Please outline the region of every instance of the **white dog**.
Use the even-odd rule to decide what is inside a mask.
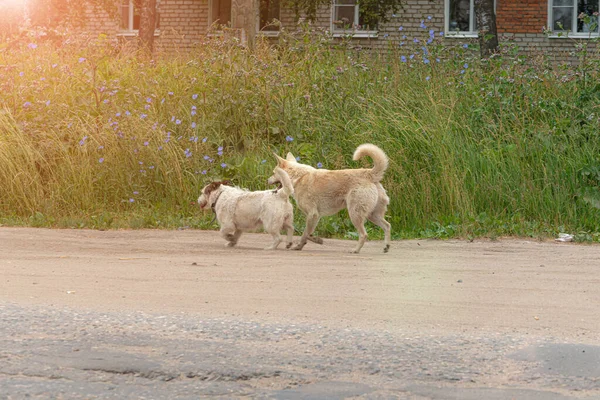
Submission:
[[[229,247],[235,246],[243,231],[253,231],[261,227],[268,233],[273,236],[273,243],[264,249],[269,250],[275,250],[281,242],[280,231],[285,228],[287,235],[287,248],[291,247],[293,235],[293,207],[288,198],[293,192],[293,188],[288,174],[280,168],[275,168],[274,172],[282,186],[279,190],[250,191],[230,186],[225,182],[214,182],[204,187],[198,201],[199,205],[203,209],[211,208],[216,215],[220,228],[220,233],[228,242]]]
[[[389,201],[386,191],[380,183],[388,166],[388,158],[380,148],[372,144],[362,144],[356,150],[353,156],[353,160],[358,160],[365,156],[369,156],[373,159],[374,165],[372,169],[352,169],[336,170],[316,169],[310,166],[298,163],[292,154],[288,152],[286,160],[276,155],[278,162],[278,167],[286,171],[292,181],[295,199],[298,206],[306,216],[306,226],[299,243],[294,249],[301,250],[310,238],[322,216],[332,215],[347,207],[351,221],[358,231],[359,239],[357,246],[352,252],[359,253],[367,237],[367,233],[364,226],[367,219],[383,229],[385,236],[385,243],[384,252],[389,251],[391,236],[391,226],[385,219],[385,215]],[[270,183],[277,179],[276,175],[269,178]]]

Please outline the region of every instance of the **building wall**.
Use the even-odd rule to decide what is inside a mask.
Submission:
[[[175,51],[192,48],[198,44],[205,36],[208,30],[209,18],[209,5],[208,0],[161,0],[160,5],[160,12],[161,16],[160,27],[160,35],[157,39],[157,48],[162,51]]]
[[[537,34],[542,33],[542,29],[547,25],[548,11],[548,4],[547,0],[503,0],[497,2],[497,9],[496,7],[497,19],[498,33],[525,34]]]
[[[517,44],[523,54],[552,54],[555,60],[564,61],[573,60],[574,41],[566,38],[549,38],[543,32],[543,27],[547,25],[547,0],[497,0],[497,13],[498,31],[501,37],[501,42]],[[405,0],[403,8],[386,23],[380,25],[378,35],[374,37],[352,39],[357,45],[382,50],[394,46],[420,45],[428,39],[430,30],[434,31],[436,39],[452,44],[474,42],[476,38],[462,38],[440,35],[445,25],[444,0]],[[169,52],[186,51],[206,39],[209,26],[209,0],[161,0],[160,7],[161,20],[160,33],[156,40],[156,46],[159,51]],[[101,10],[96,9],[89,12],[87,29],[95,34],[104,33],[111,35],[118,35],[118,23]],[[331,7],[325,6],[318,11],[314,26],[327,30],[331,30]],[[281,15],[282,28],[288,30],[297,30],[296,17],[291,9],[283,9]],[[420,43],[414,42],[415,37]]]

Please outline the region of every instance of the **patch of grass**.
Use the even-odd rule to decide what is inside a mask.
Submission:
[[[132,228],[215,228],[210,213],[202,214],[194,204],[203,185],[212,180],[226,178],[248,189],[264,189],[275,164],[272,151],[283,155],[290,151],[304,163],[331,169],[370,166],[370,160],[352,162],[353,150],[361,143],[372,142],[384,149],[391,161],[383,183],[391,199],[389,217],[395,238],[420,237],[497,237],[507,235],[547,237],[562,231],[576,233],[588,241],[598,241],[600,229],[599,160],[600,148],[600,86],[588,83],[598,78],[598,54],[587,52],[585,81],[576,67],[562,67],[520,58],[514,48],[501,57],[482,64],[468,46],[442,47],[437,39],[428,40],[427,31],[417,46],[392,46],[384,52],[365,52],[312,31],[282,35],[276,47],[260,42],[253,53],[231,41],[211,38],[188,56],[143,61],[102,37],[85,44],[72,40],[59,46],[33,36],[0,49],[0,224],[101,229]],[[321,236],[352,237],[355,233],[346,213],[322,219],[317,232]],[[370,238],[381,238],[380,229],[369,225]],[[297,227],[303,227],[302,214],[297,210]]]

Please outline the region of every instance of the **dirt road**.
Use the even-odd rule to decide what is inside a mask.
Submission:
[[[0,305],[5,304],[0,334],[30,338],[31,320],[46,321],[33,331],[48,331],[77,332],[78,324],[64,322],[73,312],[93,327],[95,318],[106,318],[108,327],[135,326],[151,340],[173,340],[180,345],[188,340],[203,340],[182,328],[178,339],[164,326],[155,324],[154,336],[136,325],[153,318],[169,319],[174,327],[204,323],[199,329],[214,340],[231,340],[230,345],[247,346],[231,359],[249,360],[257,350],[280,346],[256,337],[295,328],[306,343],[286,347],[289,354],[279,354],[263,362],[275,366],[284,359],[292,365],[319,340],[324,354],[348,366],[315,372],[312,363],[304,366],[309,378],[298,378],[293,371],[283,371],[292,375],[283,383],[280,372],[242,389],[237,387],[222,395],[240,394],[282,398],[304,398],[311,393],[319,398],[343,398],[353,396],[391,398],[447,398],[449,392],[461,398],[481,398],[481,390],[500,390],[486,393],[486,398],[595,398],[600,397],[600,265],[600,250],[598,246],[514,240],[468,242],[417,240],[394,242],[389,254],[383,254],[381,242],[368,242],[360,255],[348,254],[354,242],[328,239],[322,247],[309,242],[304,251],[262,251],[270,239],[264,235],[243,235],[238,248],[228,249],[216,232],[190,231],[101,231],[0,228]],[[559,376],[534,374],[545,356],[526,350],[541,343],[547,346],[586,346],[588,359],[572,357],[578,381],[565,372]],[[369,373],[355,356],[334,351],[342,342],[367,349],[373,369],[397,351],[412,366],[401,375],[402,385],[376,379],[382,372]],[[20,356],[3,346],[0,356],[12,361],[4,372],[0,366],[0,385],[14,389],[17,375],[21,386],[44,392],[86,396],[45,385],[43,390],[19,372],[26,361],[30,365],[37,355]],[[430,370],[445,365],[451,359],[463,361],[450,365],[452,372],[479,364],[473,376],[466,372],[450,380],[415,371],[427,364]],[[219,324],[260,326],[249,343],[246,336],[224,338]],[[79,367],[60,365],[62,348],[49,348],[55,359],[38,363],[73,372]],[[374,346],[396,344],[389,355]],[[551,354],[563,354],[578,350],[557,347]],[[474,354],[464,359],[465,340]],[[421,350],[410,359],[413,340]],[[153,379],[136,370],[135,379]],[[103,389],[88,389],[102,399]],[[7,392],[18,398],[19,391]],[[496,371],[488,367],[500,363]],[[307,385],[322,385],[307,390]],[[59,322],[51,315],[60,314]],[[340,395],[339,388],[349,389]]]

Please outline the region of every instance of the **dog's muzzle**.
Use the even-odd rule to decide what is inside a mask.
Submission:
[[[208,203],[209,202],[202,198],[199,198],[198,201],[198,203],[201,209],[205,209],[207,207]]]

